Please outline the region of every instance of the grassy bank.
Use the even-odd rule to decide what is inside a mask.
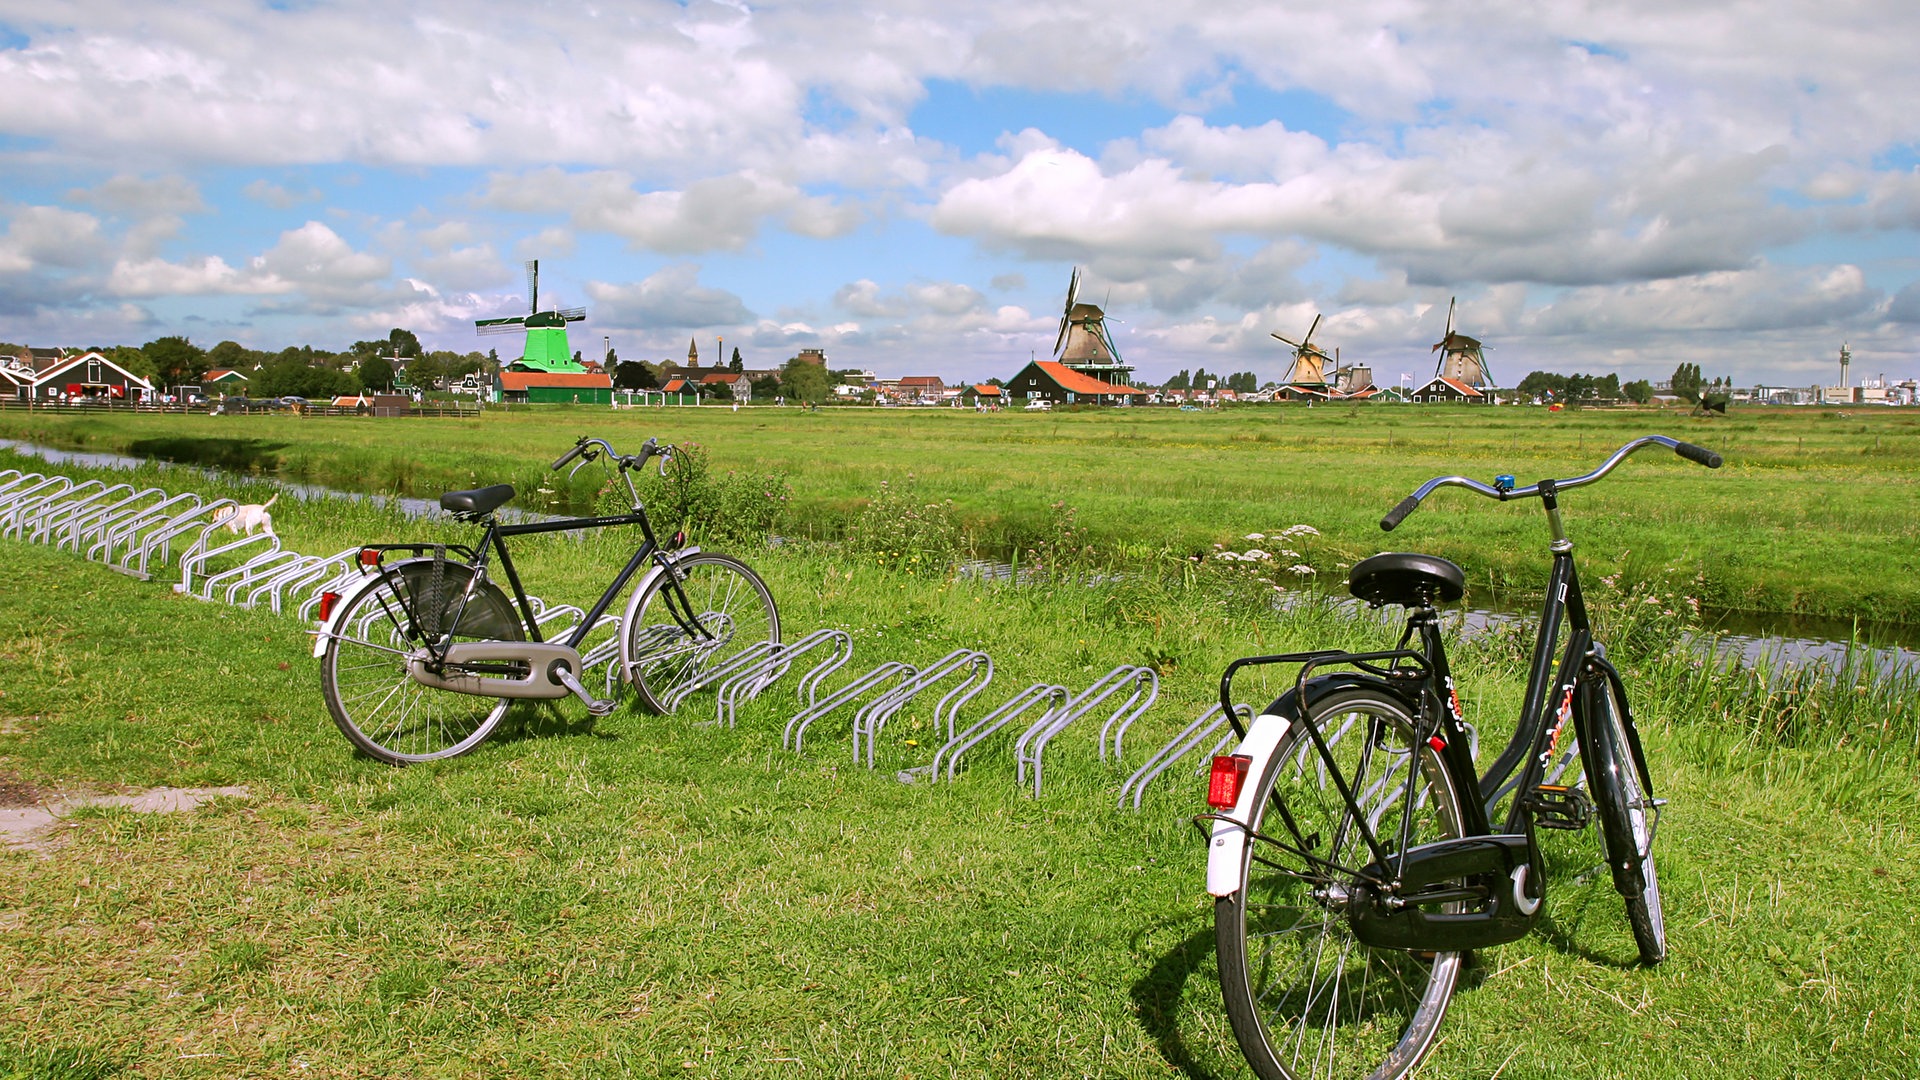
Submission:
[[[167,817],[88,809],[67,820],[47,851],[0,854],[0,1076],[1237,1076],[1245,1075],[1218,1005],[1201,844],[1185,821],[1202,794],[1188,771],[1162,778],[1139,815],[1112,808],[1125,769],[1098,760],[1089,730],[1073,729],[1050,749],[1044,797],[1017,788],[1007,738],[983,748],[956,785],[905,786],[892,773],[929,755],[924,709],[890,728],[877,771],[850,764],[845,719],[816,729],[805,756],[779,747],[791,702],[776,694],[748,707],[732,731],[622,711],[595,724],[574,704],[520,710],[497,740],[459,761],[396,771],[353,758],[326,717],[302,625],[267,614],[199,603],[44,548],[0,540],[8,581],[0,619],[0,780],[52,790],[245,785],[252,795]],[[1624,919],[1587,836],[1549,838],[1556,866],[1545,933],[1480,955],[1427,1072],[1437,1076],[1910,1076],[1920,1033],[1920,745],[1912,687],[1771,685],[1713,672],[1664,647],[1668,625],[1621,622],[1641,596],[1610,600],[1616,655],[1630,667],[1666,813],[1659,848],[1673,958],[1639,971]],[[1379,643],[1381,633],[1314,605],[1276,616],[1259,581],[1214,560],[1097,587],[1016,587],[881,570],[867,557],[800,544],[750,554],[778,595],[790,637],[822,625],[854,631],[857,667],[981,647],[997,660],[992,702],[1038,680],[1084,685],[1118,663],[1152,662],[1165,674],[1162,704],[1129,737],[1130,765],[1204,706],[1225,660],[1248,651]],[[275,519],[294,548],[325,552],[367,535],[453,535],[376,510],[282,499]],[[1458,657],[1469,717],[1494,741],[1520,692],[1511,639],[1492,636]],[[602,548],[552,537],[525,548],[525,570],[538,591],[573,600],[610,561]]]
[[[1146,410],[1037,414],[895,409],[684,409],[616,412],[555,406],[464,421],[315,420],[286,416],[73,416],[60,411],[0,412],[0,437],[206,464],[355,490],[429,496],[450,488],[511,480],[536,499],[540,467],[582,433],[602,433],[621,445],[652,435],[706,445],[716,469],[746,475],[785,474],[793,496],[781,529],[799,537],[838,538],[887,481],[930,503],[949,502],[969,546],[1000,558],[1046,541],[1064,503],[1100,559],[1118,567],[1213,551],[1212,545],[1301,523],[1317,527],[1322,573],[1387,545],[1433,551],[1462,563],[1477,594],[1523,594],[1539,580],[1545,529],[1535,507],[1499,507],[1457,492],[1442,492],[1389,539],[1376,528],[1378,517],[1424,479],[1445,473],[1532,478],[1583,472],[1628,437],[1660,431],[1725,453],[1728,468],[1711,473],[1668,455],[1646,454],[1602,484],[1567,497],[1567,520],[1592,572],[1700,580],[1695,590],[1712,607],[1920,622],[1920,516],[1912,511],[1920,463],[1920,416],[1901,410],[1756,409],[1708,421],[1656,410],[1603,410],[1550,414],[1542,410],[1372,406],[1253,408],[1217,413]],[[589,501],[591,484],[551,495],[555,507]]]

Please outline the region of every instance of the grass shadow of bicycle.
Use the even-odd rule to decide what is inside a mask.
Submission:
[[[1156,959],[1153,964],[1129,989],[1136,1015],[1167,1064],[1195,1080],[1223,1080],[1222,1076],[1201,1062],[1190,1047],[1180,1025],[1181,1004],[1189,977],[1206,964],[1214,949],[1214,934],[1211,919],[1205,919],[1201,927],[1180,940]],[[1157,931],[1170,929],[1169,923],[1143,929],[1135,938],[1136,948],[1144,951],[1144,940]]]
[[[133,441],[126,450],[134,457],[241,472],[272,472],[278,470],[282,462],[277,452],[286,448],[288,444],[257,439],[223,438],[163,437]]]

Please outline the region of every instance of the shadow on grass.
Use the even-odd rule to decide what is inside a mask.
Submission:
[[[136,457],[243,472],[274,472],[281,466],[277,451],[287,448],[287,443],[273,443],[257,439],[166,437],[133,441],[127,448],[128,454]]]
[[[1196,1080],[1219,1080],[1219,1076],[1200,1063],[1187,1045],[1179,1026],[1180,1005],[1188,979],[1210,956],[1214,947],[1214,930],[1210,920],[1161,956],[1145,974],[1132,985],[1130,992],[1138,1018],[1168,1064]]]

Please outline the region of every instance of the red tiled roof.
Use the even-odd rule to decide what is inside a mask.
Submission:
[[[610,388],[612,384],[611,378],[604,374],[580,373],[550,373],[502,371],[499,376],[503,389],[511,391],[522,391],[532,387],[559,387]]]
[[[662,388],[662,392],[669,393],[680,393],[686,390],[689,382],[683,378],[672,378]]]
[[[700,380],[704,384],[732,384],[744,378],[744,374],[729,372],[707,374]]]
[[[1484,396],[1479,390],[1451,378],[1442,376],[1437,376],[1427,385],[1430,386],[1434,383],[1440,383],[1465,397],[1478,398]]]
[[[938,376],[907,376],[900,379],[898,384],[902,387],[933,387],[944,388],[944,382]]]
[[[1003,392],[1001,387],[990,384],[975,384],[972,388],[975,393],[981,396],[997,397],[1002,395]]]
[[[1137,388],[1113,385],[1076,371],[1057,361],[1034,361],[1035,365],[1055,381],[1063,389],[1078,394],[1107,395],[1132,395],[1147,396],[1147,391]]]
[[[202,381],[207,382],[217,381],[230,375],[237,376],[243,380],[248,378],[242,373],[233,369],[216,369],[208,371]]]

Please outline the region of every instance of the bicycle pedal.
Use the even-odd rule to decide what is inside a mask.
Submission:
[[[1585,828],[1593,816],[1593,803],[1584,791],[1564,785],[1540,784],[1521,799],[1521,806],[1529,812],[1536,827],[1550,829],[1576,831]]]

